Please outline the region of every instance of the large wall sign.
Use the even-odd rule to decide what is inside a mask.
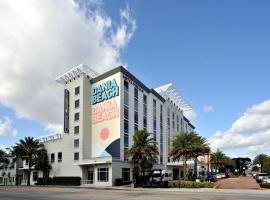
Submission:
[[[91,122],[92,128],[91,134],[92,140],[91,139],[92,146],[91,157],[105,157],[110,156],[120,158],[120,73],[111,76],[92,85],[92,118]]]
[[[110,99],[114,97],[119,96],[119,87],[118,87],[115,79],[114,79],[107,81],[95,87],[93,87],[92,94],[92,104],[94,105],[98,103],[100,103],[106,100]]]

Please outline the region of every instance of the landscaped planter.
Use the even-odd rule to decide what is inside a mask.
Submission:
[[[189,181],[178,180],[174,181],[169,181],[169,187],[172,188],[212,188],[214,187],[214,183],[212,182],[197,182]]]

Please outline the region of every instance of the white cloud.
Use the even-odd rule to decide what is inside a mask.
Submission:
[[[11,121],[9,117],[5,117],[2,119],[0,119],[0,136],[10,136],[15,137],[17,134],[17,130],[12,127],[12,119]]]
[[[80,6],[75,2],[71,0],[60,1],[50,0],[27,0],[25,1],[0,1],[0,64],[1,68],[0,79],[0,103],[15,110],[18,118],[23,118],[32,119],[42,123],[46,127],[58,127],[62,125],[63,101],[63,89],[61,85],[55,83],[54,79],[60,74],[64,73],[73,66],[84,63],[100,73],[117,66],[121,63],[121,49],[127,46],[136,28],[136,22],[132,16],[129,7],[120,11],[120,24],[112,23],[112,19],[103,12],[100,1],[90,1],[80,2]]]
[[[245,150],[247,156],[248,155],[253,156],[259,153],[266,153],[270,151],[270,100],[266,101],[248,108],[246,112],[238,119],[233,123],[230,129],[224,132],[218,131],[210,138],[210,141],[212,148],[216,149],[218,148],[226,150],[231,150],[240,148]]]
[[[213,106],[211,105],[204,105],[203,107],[203,111],[209,113],[207,112],[212,112],[213,110]]]

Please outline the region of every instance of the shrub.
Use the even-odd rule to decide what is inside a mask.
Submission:
[[[262,183],[259,185],[263,188],[265,188],[270,189],[270,183]]]
[[[212,188],[214,187],[214,183],[212,182],[197,182],[189,181],[178,180],[174,181],[169,181],[169,187],[172,188]]]
[[[81,184],[81,178],[79,177],[53,177],[53,184],[56,185],[62,185],[73,186],[77,186]]]
[[[51,177],[47,177],[49,178],[38,178],[36,185],[52,185],[53,181]]]

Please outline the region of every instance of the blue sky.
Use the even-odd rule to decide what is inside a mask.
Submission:
[[[171,82],[191,104],[197,115],[193,121],[197,131],[205,137],[210,138],[219,130],[225,135],[234,123],[250,108],[270,99],[269,87],[270,83],[270,61],[269,57],[270,51],[270,22],[269,1],[195,1],[191,0],[185,1],[139,1],[128,1],[129,8],[137,26],[127,44],[119,49],[119,59],[127,66],[129,70],[149,87],[156,87]],[[43,135],[47,133],[42,122],[23,117],[19,119],[15,116],[16,109],[3,103],[0,107],[0,118],[7,116],[13,120],[12,127],[18,131],[17,137],[0,136],[0,144],[11,145],[20,138],[29,135]],[[118,1],[104,1],[101,5],[102,12],[111,19],[114,26],[122,23],[119,14],[119,10],[123,9],[128,5],[126,1]],[[224,149],[230,156],[247,155],[254,155],[248,151],[235,147]],[[209,106],[213,108],[210,112],[205,112],[203,106]],[[252,131],[245,135],[253,135]]]

